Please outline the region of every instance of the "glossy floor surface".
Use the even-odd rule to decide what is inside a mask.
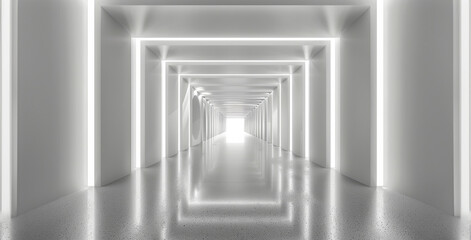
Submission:
[[[130,176],[104,187],[85,190],[58,200],[10,220],[3,220],[1,224],[1,239],[219,239],[431,239],[470,239],[470,221],[449,216],[417,201],[386,190],[367,187],[343,177],[334,171],[319,167],[305,159],[297,158],[280,149],[248,135],[227,135],[223,134],[200,146],[148,168],[137,171]]]

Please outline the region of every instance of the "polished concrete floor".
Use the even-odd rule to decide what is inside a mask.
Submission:
[[[424,239],[470,239],[470,221],[449,216],[419,202],[388,190],[369,188],[342,176],[336,172],[322,168],[304,159],[299,158],[248,135],[229,135],[223,134],[190,151],[165,160],[151,167],[137,171],[130,176],[105,187],[85,190],[58,200],[10,220],[2,220],[1,225],[1,239],[219,239]]]

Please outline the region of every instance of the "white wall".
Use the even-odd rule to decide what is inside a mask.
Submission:
[[[273,118],[273,94],[270,94],[270,95],[267,100],[267,139],[268,143],[272,143],[273,137],[272,139],[273,134],[273,130],[272,128],[273,122],[272,124]]]
[[[101,79],[97,79],[100,83],[99,95],[101,104],[101,117],[98,128],[101,132],[101,185],[105,185],[110,183],[129,174],[131,169],[131,131],[132,102],[131,95],[132,91],[131,79],[131,38],[128,32],[107,13],[103,10],[101,21]]]
[[[176,71],[171,67],[167,66],[167,70],[166,89],[167,87],[166,96],[166,105],[167,117],[166,124],[167,128],[166,132],[167,140],[166,147],[167,149],[166,156],[172,156],[178,153],[178,89],[178,75]]]
[[[261,103],[259,107],[260,115],[261,133],[261,138],[262,140],[266,140],[266,101],[263,101],[262,104]]]
[[[253,135],[253,113],[251,110],[247,116],[246,115],[244,122],[245,120],[244,126],[246,134],[247,133]]]
[[[20,214],[58,198],[82,189],[86,186],[86,88],[86,33],[85,2],[81,0],[19,0],[18,4],[17,27],[18,34],[17,89],[17,114],[18,119],[17,152],[17,213]]]
[[[207,106],[208,112],[208,116],[207,120],[208,126],[208,139],[212,137],[213,137],[214,131],[214,110],[212,106],[211,106],[208,101],[206,105]]]
[[[280,145],[280,134],[279,127],[280,121],[279,123],[280,115],[280,104],[279,100],[280,96],[280,88],[278,87],[274,90],[273,95],[273,108],[272,112],[273,114],[272,119],[273,145],[279,147]]]
[[[454,208],[453,201],[453,83],[453,1],[435,0],[387,0],[385,7],[386,11],[385,26],[385,54],[386,58],[385,67],[386,83],[385,88],[386,104],[386,136],[385,185],[389,188],[436,207],[452,215]]]
[[[290,151],[290,96],[290,88],[289,79],[282,82],[281,87],[281,96],[280,94],[281,100],[281,148],[285,150]]]
[[[329,132],[327,121],[328,117],[327,105],[329,101],[327,101],[328,93],[327,95],[328,83],[330,82],[327,78],[327,67],[326,60],[327,62],[326,48],[317,53],[310,61],[310,77],[309,81],[310,81],[309,89],[310,95],[309,118],[310,126],[309,130],[310,140],[309,142],[310,156],[311,161],[323,167],[327,167],[327,150],[328,130]]]
[[[144,131],[142,131],[142,135],[144,135],[144,152],[143,156],[144,162],[143,166],[147,167],[160,161],[162,157],[162,110],[161,99],[162,81],[161,77],[162,65],[159,56],[147,48],[145,48],[143,52],[144,52],[145,69],[143,77],[145,81],[142,85],[142,92],[144,92],[144,97],[145,101],[143,105],[144,113],[143,112],[144,127]]]
[[[207,101],[208,113],[208,139],[212,137],[213,137],[214,131],[214,110],[212,106]]]
[[[181,80],[180,87],[180,92],[181,111],[180,116],[181,114],[181,150],[183,151],[188,149],[189,143],[189,121],[190,107],[191,101],[190,88],[188,82],[184,80]]]
[[[259,132],[259,127],[258,123],[259,125],[258,114],[258,109],[255,109],[254,112],[254,129],[255,133],[254,136],[259,137],[258,130]]]
[[[199,102],[201,102],[202,116],[202,141],[204,141],[208,139],[208,115],[207,104],[205,100],[203,99]]]
[[[257,136],[258,138],[262,138],[263,126],[262,127],[263,121],[262,123],[262,118],[261,103],[257,108],[256,110],[257,114],[257,129],[258,127]]]
[[[203,119],[204,113],[202,109],[202,100],[200,96],[195,95],[195,90],[194,88],[190,88],[191,103],[191,107],[190,111],[191,113],[190,123],[191,141],[191,146],[195,146],[201,143],[202,142],[203,124]]]
[[[292,132],[293,130],[292,139],[292,152],[296,155],[301,157],[305,156],[304,148],[305,136],[305,114],[305,80],[304,75],[305,72],[304,67],[299,67],[292,75],[292,95],[293,93],[292,100],[293,101],[292,108],[293,106],[292,112],[293,116],[292,117]]]
[[[371,112],[371,92],[372,84],[370,66],[370,16],[368,11],[355,21],[342,32],[340,42],[340,108],[340,169],[341,173],[357,181],[367,185],[371,185],[371,160],[372,162],[371,149],[372,140],[371,133],[372,129]]]
[[[3,57],[2,50],[2,38],[0,35],[0,83],[2,83],[2,61]],[[2,186],[2,174],[1,176],[2,170],[2,163],[0,163],[0,199],[3,199],[2,196],[3,191],[1,187]],[[2,112],[2,104],[1,100],[2,98],[1,93],[0,96],[0,112]],[[2,31],[2,25],[0,22],[0,34]],[[0,94],[2,91],[2,84],[0,84]],[[0,146],[0,156],[2,156],[2,149]],[[0,136],[3,135],[0,126]],[[2,7],[0,3],[0,13],[1,13]],[[1,140],[0,139],[0,144],[3,144]],[[0,209],[4,209],[6,208],[2,207]],[[1,18],[1,14],[0,14],[0,18]],[[2,205],[1,203],[0,206]]]

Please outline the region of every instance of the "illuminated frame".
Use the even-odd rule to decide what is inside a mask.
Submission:
[[[238,64],[242,63],[259,64],[275,64],[298,63],[302,63],[306,64],[306,61],[300,60],[161,60],[162,72],[162,113],[162,143],[162,157],[166,157],[166,89],[167,65],[172,63],[201,64],[216,64],[225,63]],[[136,47],[140,48],[143,41],[160,41],[181,42],[185,43],[190,42],[196,43],[211,42],[246,42],[250,43],[257,42],[261,43],[270,42],[278,42],[282,44],[285,42],[306,42],[315,41],[328,42],[334,38],[133,38],[136,42]],[[238,77],[255,76],[260,77],[287,76],[292,77],[292,74],[179,74],[178,79],[178,102],[179,100],[178,109],[179,118],[178,131],[178,151],[181,151],[181,134],[180,113],[181,109],[180,102],[180,83],[181,77],[195,76],[206,77]],[[141,137],[142,130],[139,123],[141,110],[141,100],[136,101],[136,113],[140,115],[135,117],[137,126],[135,130],[136,138],[136,167],[141,167],[141,147],[140,149],[141,141],[137,140]],[[136,57],[136,80],[141,82],[141,62],[140,58]],[[290,119],[290,152],[292,149],[292,119]],[[136,98],[139,99],[141,95],[140,90],[136,90]],[[139,57],[141,52],[137,49],[136,53]],[[92,12],[89,8],[89,14],[94,13],[94,5]],[[89,131],[94,130],[94,126],[89,128]],[[94,169],[89,168],[89,172],[94,172]],[[290,111],[292,107],[292,101],[290,101]],[[290,100],[292,94],[292,90],[290,90]],[[136,85],[141,86],[141,84],[136,82]],[[90,46],[88,51],[92,50]],[[92,160],[89,156],[89,162]],[[92,79],[89,76],[89,81]]]
[[[241,77],[260,78],[264,78],[271,77],[275,78],[282,77],[288,77],[292,74],[205,74],[178,74],[179,84],[183,77],[187,78],[196,77],[215,78],[224,77]],[[261,61],[255,60],[222,60],[223,63],[269,63],[273,62],[282,63],[304,63],[307,61],[300,61],[296,60],[292,61],[288,60],[259,60]],[[195,60],[174,60],[172,61],[165,61],[169,66],[171,62],[172,63],[182,63],[180,62],[189,63],[195,63],[193,62],[202,63],[220,63],[219,60],[203,60],[199,61]],[[181,130],[180,117],[179,115],[178,134],[178,145],[180,150],[181,142],[180,134]],[[180,96],[179,94],[179,99],[178,110],[180,115],[181,110]],[[180,94],[180,89],[177,93]]]
[[[88,0],[88,6],[87,10],[88,16],[88,20],[87,24],[88,28],[88,45],[87,49],[88,57],[88,77],[87,81],[88,85],[87,110],[87,142],[88,148],[87,152],[88,172],[88,185],[92,186],[96,185],[95,172],[95,130],[95,35],[95,0]],[[268,42],[273,43],[285,44],[291,42],[328,42],[335,38],[133,38],[136,42],[136,46],[140,47],[143,41],[169,41],[175,44],[181,43],[185,44],[190,43],[210,44],[221,43],[237,43],[264,44]],[[228,63],[244,63],[262,64],[305,63],[305,61],[291,60],[213,60],[161,60],[162,72],[162,95],[161,93],[162,101],[162,157],[166,157],[166,90],[167,64],[174,63],[205,63],[209,64]],[[140,158],[141,154],[139,145],[142,144],[139,140],[141,135],[142,129],[139,128],[140,124],[136,122],[136,150],[136,167],[141,167],[142,163]],[[141,63],[140,58],[136,58],[136,80],[141,81]],[[141,90],[137,87],[136,92],[136,97],[140,98]],[[275,76],[272,74],[259,74],[260,77]],[[136,102],[137,108],[141,108],[141,100]],[[142,112],[142,109],[136,109],[136,114]],[[292,129],[290,129],[291,134],[290,145],[292,145]],[[242,74],[236,74],[232,76],[249,76]],[[180,141],[181,137],[179,133],[179,145],[178,150],[180,150]],[[140,120],[140,116],[134,116],[136,120]],[[191,131],[190,138],[189,147],[191,147]],[[136,82],[136,86],[141,86],[140,83]],[[135,53],[140,55],[140,50]],[[180,132],[180,123],[178,126]],[[180,82],[181,76],[178,77]]]
[[[334,38],[137,38],[138,42],[145,41],[160,41],[183,42],[245,42],[258,42],[262,43],[267,42],[280,42],[278,43],[288,42],[319,41],[326,42],[330,41]],[[198,64],[204,63],[207,64],[218,64],[222,63],[229,64],[227,63],[234,64],[246,63],[257,64],[270,64],[303,63],[305,67],[309,65],[303,60],[163,60],[162,65],[164,68],[164,63],[168,64],[175,63]],[[292,74],[286,74],[285,76],[289,76],[290,82],[290,151],[292,151]],[[236,77],[253,76],[254,74],[220,74],[217,76]],[[305,118],[305,129],[309,131],[308,111],[309,113],[309,104],[305,104],[306,115]],[[305,134],[305,154],[308,158],[309,150],[309,134]],[[190,76],[203,76],[207,77],[209,75],[199,74],[180,74],[178,78],[179,83],[182,76],[185,77]],[[178,150],[181,151],[181,140],[180,136],[181,128],[180,122],[178,125]],[[282,76],[277,74],[257,74],[261,77]],[[166,136],[165,128],[166,124],[164,119],[162,119],[162,134]],[[166,140],[163,136],[162,147],[163,156],[167,155],[164,153]],[[165,90],[165,84],[166,74],[162,73],[163,90]],[[306,90],[305,98],[309,100],[309,90]],[[165,93],[162,93],[163,103],[167,102],[166,101]],[[180,101],[177,107],[179,108],[178,113],[180,118]],[[309,85],[308,80],[307,80],[305,85]],[[180,86],[177,92],[180,94]],[[306,70],[308,76],[309,71]],[[165,109],[163,105],[161,109]],[[280,130],[279,136],[281,136],[281,132]],[[140,130],[135,131],[140,133]],[[180,100],[180,95],[178,99]]]
[[[95,77],[95,0],[88,0],[88,65],[87,128],[87,164],[88,172],[87,181],[89,186],[96,185],[95,172]],[[376,173],[378,187],[383,185],[384,171],[384,84],[383,27],[384,21],[383,10],[383,0],[377,0],[377,81],[376,98],[377,102],[376,117],[377,124],[376,131],[377,149],[376,153],[377,165]],[[2,180],[2,210],[5,206],[5,190],[11,182],[12,136],[11,130],[12,126],[12,111],[11,86],[12,70],[11,62],[2,61]],[[331,38],[140,38],[138,42],[142,41],[203,42],[258,42],[262,43],[268,41],[273,42],[296,41],[330,41],[333,46]],[[11,57],[12,51],[11,7],[12,0],[2,0],[2,58]],[[335,151],[336,131],[335,133],[336,123],[335,103],[335,95],[331,95],[331,120],[331,167],[336,169],[336,155]],[[469,88],[466,93],[462,86],[460,97],[461,129],[469,129],[469,120],[464,113],[469,112],[469,100]],[[462,42],[469,42],[469,1],[461,0],[461,31],[466,30],[465,38],[461,38]],[[162,145],[163,156],[165,156],[166,103],[165,86],[166,78],[162,78],[162,105],[164,113],[162,119],[163,138]],[[463,161],[469,154],[469,149],[464,147],[464,141],[469,142],[469,136],[463,135],[461,139],[461,164],[469,164],[469,160]],[[462,185],[467,182],[469,188],[469,169],[462,165],[461,179]],[[335,68],[331,66],[331,91],[335,92]],[[469,69],[461,68],[461,80],[469,78]],[[139,147],[136,154],[136,167],[141,165]],[[162,77],[166,77],[166,63],[162,60]],[[467,54],[461,55],[461,61],[469,61],[469,50]],[[335,47],[332,48],[331,63],[335,63]],[[138,108],[136,112],[136,118],[140,119],[140,114],[142,110]],[[470,48],[462,43],[460,46],[463,51]],[[140,138],[136,138],[137,146],[141,145]],[[306,137],[305,144],[309,143],[310,138]],[[460,83],[469,85],[469,81],[464,81]],[[292,143],[292,136],[290,136],[290,146]],[[306,149],[305,155],[308,156],[308,149]],[[310,125],[306,123],[306,131]],[[281,140],[281,131],[278,132]],[[139,100],[136,105],[141,105]],[[309,106],[304,106],[308,111]],[[309,81],[305,81],[308,87]],[[188,145],[191,146],[191,138]],[[136,125],[140,126],[139,120]],[[305,98],[309,99],[307,93]]]

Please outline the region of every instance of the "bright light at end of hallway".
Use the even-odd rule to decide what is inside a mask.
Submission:
[[[244,139],[244,135],[245,119],[243,118],[226,118],[226,142],[229,143],[242,143]]]

